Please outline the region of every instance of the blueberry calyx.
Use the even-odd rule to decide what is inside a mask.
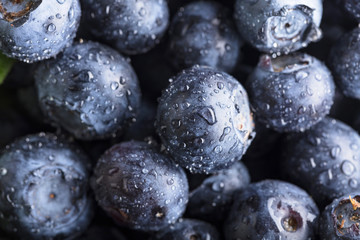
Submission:
[[[264,31],[260,34],[265,41],[267,46],[270,48],[274,47],[275,49],[279,47],[291,46],[293,43],[300,42],[305,46],[311,42],[315,42],[321,39],[322,33],[319,27],[313,22],[312,17],[314,9],[312,9],[305,5],[297,5],[293,7],[289,6],[285,6],[275,13],[264,22]],[[299,26],[300,22],[302,26]]]
[[[14,26],[19,26],[23,24],[28,19],[29,13],[35,9],[41,4],[42,0],[9,0],[11,1],[7,1],[4,3],[0,3],[0,20],[4,20],[10,23]]]
[[[360,195],[356,195],[352,198],[350,194],[348,199],[346,198],[341,200],[332,213],[332,216],[337,236],[349,235],[354,236],[360,236],[360,231],[359,227],[360,223]]]

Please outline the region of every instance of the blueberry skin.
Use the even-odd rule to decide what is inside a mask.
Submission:
[[[232,72],[238,61],[240,53],[241,42],[234,24],[230,18],[230,11],[222,5],[216,2],[211,1],[207,2],[203,1],[195,1],[179,9],[171,23],[169,45],[169,59],[175,68],[179,70],[190,67],[196,64],[205,65],[227,72]]]
[[[21,138],[6,147],[0,155],[0,225],[3,230],[13,235],[18,239],[70,239],[79,235],[86,229],[92,219],[92,201],[87,195],[90,166],[87,157],[74,145],[51,134],[39,133]]]
[[[201,219],[216,224],[222,223],[225,219],[231,206],[234,192],[245,188],[250,182],[250,177],[247,169],[243,163],[237,162],[230,168],[219,172],[206,178],[197,188],[190,192],[188,205],[187,206],[187,215],[192,218]]]
[[[357,0],[341,0],[340,3],[343,4],[344,8],[359,22],[360,22],[360,2]]]
[[[168,239],[177,240],[193,240],[191,239],[200,240],[220,240],[219,234],[215,227],[208,223],[199,220],[191,219],[182,219],[174,224],[162,230],[152,237],[151,240],[170,240]]]
[[[247,88],[250,98],[251,103],[258,120],[267,126],[279,132],[297,132],[306,130],[324,118],[329,112],[332,105],[335,92],[335,88],[331,73],[324,64],[315,58],[309,55],[301,53],[297,53],[290,55],[282,56],[272,60],[268,55],[262,56],[257,66],[253,72],[249,77],[247,83]]]
[[[333,200],[331,204],[328,205],[322,213],[319,222],[319,230],[320,240],[353,240],[360,239],[359,224],[360,223],[359,219],[360,211],[357,207],[354,211],[354,206],[350,199],[360,202],[360,195],[358,191],[353,193],[348,193],[338,198]]]
[[[75,36],[80,20],[81,12],[79,0],[43,0],[30,0],[26,1],[5,1],[3,7],[7,8],[7,13],[4,13],[4,9],[0,10],[0,18],[3,18],[0,22],[0,50],[7,56],[29,63],[43,60],[55,56],[66,47],[71,45],[72,41]],[[11,12],[23,12],[17,17],[11,17]]]
[[[336,44],[332,48],[330,52],[329,59],[329,63],[332,70],[337,85],[345,96],[353,98],[360,99],[360,68],[359,64],[360,58],[360,28],[356,28],[348,33],[342,36]]]
[[[242,239],[252,240],[264,239],[268,240],[283,239],[303,240],[314,239],[317,229],[319,211],[316,205],[310,196],[302,189],[292,184],[286,182],[275,180],[265,180],[260,182],[251,184],[244,190],[238,193],[234,198],[234,202],[227,220],[224,226],[225,240]]]
[[[84,18],[90,32],[96,37],[109,44],[121,52],[130,55],[145,53],[157,45],[167,29],[169,22],[169,9],[165,0],[125,0],[121,1],[115,0],[105,0],[101,1],[93,0],[82,0],[83,12]]]
[[[35,76],[39,102],[41,108],[45,116],[49,117],[55,124],[59,125],[79,139],[86,140],[90,140],[107,138],[112,136],[117,132],[121,132],[123,127],[134,120],[136,112],[140,104],[141,95],[136,75],[128,61],[124,57],[114,50],[104,45],[94,42],[84,42],[75,44],[64,51],[63,55],[53,60],[41,64],[38,69]]]
[[[325,206],[335,198],[357,189],[360,181],[360,137],[357,132],[347,125],[337,120],[330,118],[326,118],[304,133],[289,135],[284,141],[284,152],[282,162],[282,174],[288,179],[307,190],[319,206]]]
[[[241,36],[249,43],[260,51],[268,53],[274,53],[278,54],[283,53],[287,54],[307,46],[311,42],[318,41],[321,37],[321,31],[319,27],[321,21],[323,8],[322,4],[322,0],[237,0],[235,3],[234,18]]]
[[[213,173],[229,167],[242,157],[255,135],[253,120],[246,91],[238,81],[231,76],[223,72],[208,67],[200,66],[195,66],[179,73],[172,81],[169,87],[164,91],[159,101],[157,116],[156,127],[158,133],[167,151],[177,163],[184,167],[193,173]]]
[[[186,175],[182,169],[167,157],[159,153],[156,149],[145,143],[141,142],[130,141],[121,143],[114,146],[107,150],[99,160],[95,168],[91,183],[97,202],[119,225],[142,231],[157,231],[175,222],[178,218],[182,216],[188,201],[188,185]]]

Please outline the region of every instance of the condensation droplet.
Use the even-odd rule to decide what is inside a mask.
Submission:
[[[345,160],[341,165],[341,170],[345,175],[350,176],[354,173],[355,169],[355,167],[353,163],[348,160]]]

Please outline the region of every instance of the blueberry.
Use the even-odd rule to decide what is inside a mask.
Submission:
[[[62,239],[79,235],[84,231],[91,221],[92,211],[92,200],[87,196],[89,171],[89,165],[87,157],[74,145],[51,134],[41,134],[29,135],[19,139],[7,146],[0,156],[0,225],[3,230],[17,237],[16,239]]]
[[[145,53],[159,43],[168,26],[169,20],[169,9],[165,0],[125,0],[121,1],[115,0],[105,0],[101,1],[93,0],[82,0],[84,18],[90,32],[100,40],[105,42],[122,52],[126,54],[136,54]]]
[[[359,225],[360,223],[360,213],[359,209],[360,203],[360,195],[357,191],[356,193],[349,193],[345,195],[333,200],[332,203],[327,206],[323,212],[319,220],[319,234],[321,240],[353,240],[360,239]]]
[[[162,230],[155,235],[151,240],[170,240],[168,239],[177,240],[219,240],[220,238],[219,234],[215,227],[205,222],[199,220],[191,219],[183,219],[173,225]]]
[[[244,39],[259,50],[268,53],[288,53],[304,47],[311,42],[318,41],[321,36],[321,31],[319,27],[322,16],[323,7],[322,6],[322,0],[298,0],[294,1],[278,0],[236,0],[234,17],[239,31]]]
[[[359,74],[360,67],[358,63],[360,60],[360,36],[360,28],[356,28],[348,33],[342,36],[340,40],[332,47],[329,58],[329,63],[334,75],[336,83],[339,87],[345,96],[360,99],[360,72]]]
[[[244,188],[250,183],[250,177],[247,168],[241,162],[237,162],[230,168],[219,172],[205,179],[197,188],[190,192],[189,198],[189,202],[187,206],[187,215],[193,218],[201,219],[216,224],[222,223],[227,215],[232,202],[232,199],[234,192]]]
[[[70,132],[77,138],[85,140],[89,140],[107,138],[122,130],[129,122],[133,121],[138,107],[140,103],[140,91],[136,75],[131,66],[125,58],[113,49],[95,42],[80,42],[66,49],[62,55],[55,59],[41,64],[37,71],[35,76],[39,102],[44,115],[48,117],[66,130]]]
[[[335,89],[332,77],[330,72],[325,65],[315,58],[306,54],[301,53],[297,53],[272,59],[267,55],[262,56],[257,66],[247,81],[249,96],[258,120],[274,130],[281,132],[297,132],[306,130],[318,122],[329,113],[333,100]]]
[[[360,137],[357,132],[347,125],[334,119],[326,118],[304,133],[291,135],[287,136],[283,147],[284,151],[282,172],[285,177],[307,190],[319,205],[326,205],[335,198],[357,189],[360,181]]]
[[[341,0],[340,2],[351,15],[359,22],[360,22],[360,2],[357,0]]]
[[[76,33],[80,20],[81,13],[79,0],[66,0],[49,1],[35,0],[13,1],[7,0],[2,2],[0,9],[0,50],[7,56],[26,62],[33,62],[47,59],[56,55],[66,47],[70,45]]]
[[[176,69],[180,70],[197,64],[210,66],[225,72],[231,72],[236,65],[239,58],[241,43],[234,24],[230,18],[230,11],[219,3],[211,1],[197,1],[189,4],[184,7],[180,8],[173,20],[170,28],[169,51],[169,59]]]
[[[115,145],[105,152],[98,162],[95,168],[92,180],[92,187],[95,193],[98,204],[120,225],[139,230],[146,231],[157,231],[176,221],[184,212],[188,198],[188,185],[186,176],[183,170],[168,158],[146,143],[130,141]]]
[[[212,173],[229,167],[242,157],[255,134],[254,130],[254,126],[248,100],[247,93],[239,82],[231,76],[223,72],[207,67],[195,66],[178,74],[173,80],[170,85],[163,93],[159,101],[156,124],[158,133],[167,151],[174,159],[179,164],[194,173]]]
[[[232,207],[228,218],[224,226],[225,239],[229,240],[238,239],[258,240],[259,239],[273,240],[278,239],[294,239],[301,240],[314,239],[317,228],[319,211],[316,205],[309,195],[305,191],[294,185],[289,183],[276,180],[266,180],[260,182],[251,184],[244,190],[238,193],[234,198],[234,203]]]

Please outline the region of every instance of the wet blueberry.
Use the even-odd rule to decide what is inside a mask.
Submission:
[[[168,88],[163,93],[159,101],[157,116],[157,131],[167,151],[174,159],[179,164],[194,173],[209,173],[218,171],[229,167],[242,157],[252,140],[255,134],[253,121],[246,92],[240,83],[231,76],[223,72],[207,67],[195,66],[178,74],[173,80]]]
[[[306,130],[318,122],[328,114],[332,105],[335,92],[335,86],[330,72],[324,64],[315,58],[309,55],[300,53],[283,56],[273,59],[266,55],[262,56],[257,66],[247,81],[248,91],[251,103],[253,107],[258,120],[269,127],[280,132],[297,132]]]
[[[182,219],[174,224],[160,231],[150,239],[153,240],[168,240],[172,239],[173,240],[219,240],[220,238],[219,234],[215,227],[205,222],[199,220],[191,219]]]
[[[319,27],[322,16],[323,7],[322,6],[322,0],[298,0],[294,1],[278,0],[236,0],[234,17],[239,31],[244,39],[253,46],[262,51],[268,53],[288,53],[304,47],[311,42],[318,41],[321,36],[321,31]]]
[[[184,171],[167,157],[159,153],[156,149],[145,143],[132,141],[118,144],[110,148],[99,160],[94,171],[91,184],[96,196],[97,202],[119,225],[143,231],[157,231],[176,221],[184,213],[188,197],[188,183]]]
[[[352,16],[355,17],[358,22],[360,22],[360,2],[357,0],[343,0],[339,1]]]
[[[355,28],[354,30],[342,36],[338,42],[332,47],[329,58],[329,63],[334,75],[336,83],[339,87],[342,92],[345,96],[360,99],[360,64],[359,66],[360,58],[360,28]]]
[[[234,25],[230,16],[230,10],[226,8],[219,3],[211,1],[195,1],[179,9],[172,22],[170,30],[169,51],[169,59],[175,68],[179,70],[192,66],[196,64],[205,65],[227,72],[231,72],[236,65],[239,57],[241,44],[240,40]]]
[[[290,135],[285,139],[283,147],[284,153],[281,170],[283,175],[288,179],[307,190],[319,206],[325,206],[330,203],[333,199],[349,192],[355,191],[359,187],[360,177],[360,137],[357,132],[347,125],[337,120],[330,118],[325,119],[303,133]]]
[[[123,127],[127,126],[130,122],[134,121],[136,111],[140,103],[140,91],[136,75],[128,61],[124,57],[114,50],[104,45],[93,42],[80,42],[66,49],[62,55],[57,58],[41,64],[35,76],[39,102],[44,115],[50,118],[55,124],[59,125],[79,139],[88,140],[107,138],[121,131]]]
[[[126,54],[136,54],[145,53],[159,43],[167,28],[169,21],[169,12],[166,0],[104,0],[100,1],[94,0],[82,0],[84,19],[87,26],[90,32],[101,41],[105,42],[122,52]]]
[[[34,62],[49,58],[54,56],[71,44],[77,30],[80,20],[81,13],[79,0],[59,0],[55,1],[43,0],[11,0],[6,0],[1,2],[0,13],[0,51],[10,57],[26,62]]]
[[[317,228],[319,211],[316,205],[310,196],[305,191],[294,185],[289,183],[275,180],[267,180],[256,183],[250,184],[247,188],[235,195],[234,199],[234,203],[232,207],[228,218],[224,226],[225,240],[241,239],[254,240],[265,239],[269,240],[282,239],[293,239],[302,240],[315,239]]]
[[[231,206],[234,192],[244,189],[250,183],[250,177],[247,169],[243,163],[237,161],[231,168],[224,170],[206,178],[198,187],[190,192],[186,215],[192,218],[201,219],[216,224],[222,223],[226,217]]]
[[[18,239],[63,239],[80,235],[90,223],[92,215],[92,200],[87,196],[89,171],[89,163],[87,157],[74,145],[51,134],[40,133],[35,135],[29,135],[19,139],[6,147],[0,156],[0,225],[3,230],[13,235]]]

